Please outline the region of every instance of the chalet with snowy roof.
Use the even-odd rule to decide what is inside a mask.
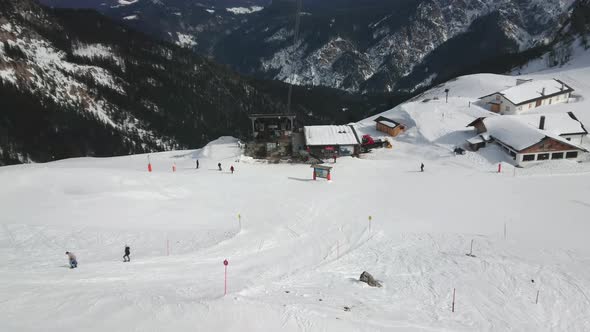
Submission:
[[[343,156],[360,154],[360,148],[361,144],[355,129],[353,125],[320,125],[318,126],[305,126],[304,131],[305,145],[307,150],[314,155],[324,158],[328,158],[334,155]]]
[[[392,119],[380,116],[374,120],[376,123],[376,129],[389,135],[393,137],[397,136],[404,131],[406,127],[402,124]]]
[[[481,97],[480,99],[482,103],[488,106],[490,111],[501,114],[519,114],[536,108],[541,106],[567,102],[574,90],[562,81],[556,79],[546,80],[528,80],[518,79],[516,86]]]
[[[520,116],[492,116],[485,118],[479,118],[470,123],[467,127],[474,127],[478,135],[466,141],[474,152],[488,143],[496,143],[515,160],[516,165],[522,165],[529,162],[562,159],[579,160],[584,153],[589,152],[580,145],[587,133],[582,123],[571,113],[542,115]]]

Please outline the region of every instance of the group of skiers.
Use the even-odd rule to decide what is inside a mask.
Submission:
[[[235,170],[234,166],[232,165],[230,168],[231,173],[233,174]],[[222,168],[221,163],[218,163],[218,170],[221,171],[222,171]]]
[[[65,253],[68,257],[70,269],[78,268],[77,267],[78,263],[75,254],[71,252],[67,251]],[[130,262],[130,248],[127,244],[124,249],[123,263],[124,262]]]
[[[233,174],[235,170],[234,166],[232,165],[230,168],[231,173]],[[218,170],[221,171],[222,171],[222,167],[221,163],[218,163]],[[196,163],[196,169],[199,169],[199,161],[197,158]]]

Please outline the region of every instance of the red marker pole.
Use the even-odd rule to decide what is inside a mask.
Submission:
[[[227,271],[228,261],[227,259],[223,261],[224,266],[225,270],[224,279],[224,297],[227,293]]]
[[[499,163],[498,166],[498,173],[501,173],[501,163]]]
[[[150,158],[149,154],[147,157],[148,161],[148,172],[152,172],[152,167],[150,159]]]

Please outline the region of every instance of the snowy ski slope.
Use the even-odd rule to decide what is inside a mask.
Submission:
[[[513,84],[515,77],[482,74],[458,78],[384,114],[402,120],[411,128],[393,142],[393,149],[381,149],[360,158],[340,158],[334,166],[332,182],[312,181],[309,165],[263,164],[242,156],[236,139],[223,137],[198,150],[151,154],[154,172],[147,173],[147,155],[103,159],[85,158],[0,168],[0,331],[472,331],[590,331],[590,219],[590,163],[559,162],[514,170],[502,152],[492,147],[462,156],[452,156],[452,148],[473,134],[465,125],[487,112],[474,104],[479,97]],[[580,66],[558,71],[530,74],[525,77],[562,79],[577,89],[575,102],[538,111],[575,112],[582,122],[590,124],[588,103],[590,68]],[[365,269],[382,282],[384,288],[371,288],[356,280]],[[377,136],[372,118],[359,122],[359,131]],[[78,254],[79,269],[68,270],[65,250]],[[223,296],[223,263],[228,258],[228,296]],[[131,245],[131,263],[122,263],[124,244]],[[504,172],[496,173],[497,162],[504,161]],[[444,88],[450,88],[449,104],[444,101]],[[456,292],[455,312],[451,312],[453,288]],[[473,239],[475,257],[467,257]],[[418,172],[421,161],[425,164],[425,173]],[[233,175],[228,172],[230,164],[237,168]],[[216,170],[219,161],[225,170]]]

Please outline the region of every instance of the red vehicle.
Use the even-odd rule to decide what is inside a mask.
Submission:
[[[379,140],[375,140],[369,135],[367,134],[362,136],[361,151],[364,152],[368,152],[372,149],[375,148],[381,148],[388,143],[386,140],[377,139]]]

